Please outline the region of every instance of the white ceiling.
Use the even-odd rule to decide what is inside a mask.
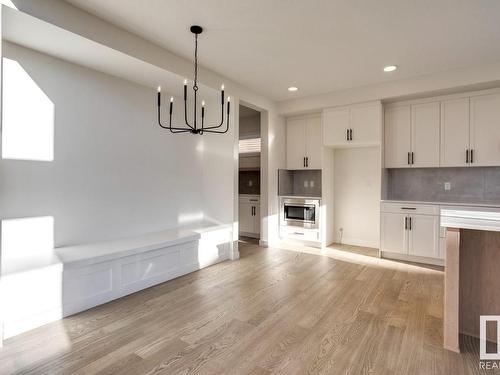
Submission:
[[[206,28],[199,40],[199,63],[274,100],[283,100],[387,81],[500,61],[500,0],[230,0],[150,0],[146,1],[128,0],[66,0],[71,3],[110,22],[139,35],[179,55],[192,59],[193,39],[188,29],[191,24],[198,24]],[[398,64],[399,70],[393,73],[382,73],[382,67],[390,64]],[[288,93],[287,86],[299,86],[299,92]]]

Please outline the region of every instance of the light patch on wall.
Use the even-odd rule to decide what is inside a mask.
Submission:
[[[198,222],[203,220],[203,212],[199,211],[201,212],[183,213],[179,214],[178,217],[178,224],[183,225],[185,225]]]
[[[18,62],[7,58],[3,58],[2,132],[2,159],[49,161],[54,161],[54,104]]]
[[[32,255],[41,255],[52,251],[54,247],[54,219],[50,216],[44,217],[37,217],[1,220],[1,244],[2,260],[28,257]]]
[[[0,0],[0,4],[3,5],[4,5],[11,8],[18,10],[17,6],[11,1],[13,0]]]

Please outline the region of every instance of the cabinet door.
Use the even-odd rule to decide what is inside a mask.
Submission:
[[[439,102],[422,104],[413,105],[411,109],[412,118],[411,125],[411,150],[413,153],[412,167],[439,167],[440,151],[440,106]]]
[[[413,215],[409,217],[411,220],[409,224],[409,239],[408,254],[410,255],[434,258],[439,258],[439,216],[421,215]]]
[[[253,205],[247,202],[239,202],[239,232],[254,233],[254,217],[252,214],[252,209]]]
[[[405,228],[405,218],[408,217],[404,214],[390,213],[381,213],[381,251],[404,254],[407,254],[407,231]]]
[[[306,139],[305,137],[306,146],[307,168],[314,169],[321,169],[322,163],[322,145],[323,147],[321,136],[321,118],[319,117],[308,118],[306,124]]]
[[[306,156],[306,144],[305,140],[306,136],[306,119],[291,119],[287,121],[287,143],[286,147],[287,161],[287,169],[305,169],[304,160]]]
[[[386,108],[385,113],[384,142],[385,140],[385,168],[397,168],[410,167],[408,160],[408,152],[410,152],[410,125],[411,121],[410,112],[410,106],[398,107]]]
[[[253,218],[254,223],[253,224],[253,233],[258,234],[260,234],[260,206],[258,202],[256,203],[254,203],[255,210],[255,214]]]
[[[440,167],[450,167],[467,166],[466,157],[466,152],[469,148],[469,98],[460,98],[441,102],[441,139],[440,162]]]
[[[352,140],[350,143],[355,146],[378,145],[380,144],[381,136],[381,124],[382,116],[380,103],[371,103],[369,104],[353,106],[352,105],[350,118],[351,118]]]
[[[500,165],[500,94],[489,95],[474,97],[470,99],[471,121],[470,136],[471,144],[470,148],[474,151],[472,166],[496,166]]]
[[[326,109],[323,113],[323,141],[325,146],[345,146],[349,143],[347,140],[347,131],[350,127],[350,111],[349,107],[342,107],[340,108],[334,108]]]

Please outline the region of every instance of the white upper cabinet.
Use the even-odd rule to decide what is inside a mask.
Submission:
[[[321,125],[321,117],[311,117],[306,120],[306,168],[315,169],[321,169],[322,164],[321,160],[322,156],[322,148]]]
[[[401,168],[410,166],[410,161],[409,156],[411,145],[411,110],[409,104],[408,106],[390,107],[385,109],[385,125],[384,138],[385,148],[384,152],[385,158],[385,168]]]
[[[323,140],[325,146],[336,147],[358,147],[380,145],[381,133],[381,114],[382,108],[380,102],[372,102],[342,107],[325,109],[323,113]]]
[[[359,105],[351,106],[350,116],[351,122],[351,145],[358,146],[367,146],[380,145],[381,141],[382,117],[382,107],[380,102],[375,103],[361,104]]]
[[[313,116],[305,118],[295,118],[287,119],[287,145],[286,149],[287,159],[287,169],[321,169],[322,163],[322,151],[321,116]]]
[[[430,100],[392,104],[385,108],[384,141],[385,168],[425,167],[500,166],[500,93],[496,90],[491,90],[487,93],[482,92],[463,94],[438,98],[431,102]]]
[[[287,156],[287,169],[301,169],[305,168],[306,143],[305,144],[306,130],[306,123],[305,119],[288,119],[287,122],[286,134],[287,142],[286,152]]]
[[[414,105],[411,106],[411,145],[410,164],[414,167],[439,167],[440,133],[440,102],[429,103]]]
[[[384,131],[385,147],[384,151],[386,168],[429,167],[439,167],[440,129],[440,111],[439,102],[412,105],[404,105],[385,108],[385,127]]]
[[[441,131],[440,164],[443,167],[454,167],[467,166],[469,159],[468,150],[470,149],[469,140],[469,98],[460,98],[458,99],[447,100],[441,102]]]
[[[324,146],[333,146],[346,145],[348,141],[350,122],[350,111],[349,107],[340,107],[338,108],[332,108],[324,110],[323,115],[323,120],[324,124],[323,131]]]
[[[500,165],[500,94],[487,95],[471,97],[470,102],[470,164],[474,166],[496,166]]]

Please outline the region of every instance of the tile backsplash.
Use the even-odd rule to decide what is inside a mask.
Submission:
[[[239,171],[239,194],[247,194],[260,195],[260,171]]]
[[[317,197],[321,197],[322,193],[322,177],[321,170],[278,170],[278,192],[280,196],[296,196]]]
[[[500,167],[462,167],[458,168],[417,168],[389,169],[387,176],[387,199],[400,200],[431,201],[457,203],[469,203],[500,204]],[[451,189],[446,190],[447,186]]]

